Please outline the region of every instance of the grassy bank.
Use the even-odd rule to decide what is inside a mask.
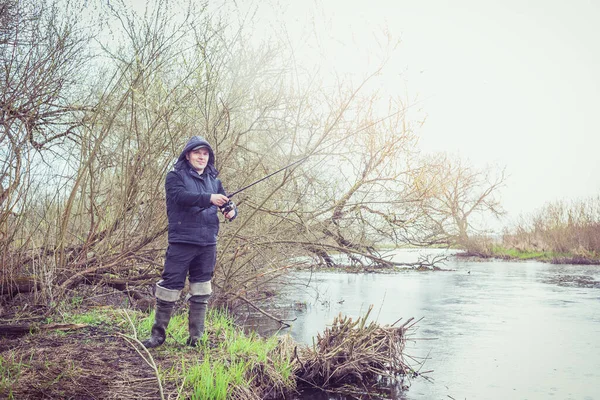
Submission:
[[[514,248],[506,247],[499,245],[494,245],[486,248],[479,247],[475,250],[468,250],[464,253],[459,253],[458,257],[497,258],[495,259],[526,261],[533,260],[544,262],[559,264],[600,264],[600,254],[593,252],[588,252],[584,254],[572,252],[542,251],[530,250],[525,250]]]
[[[404,362],[403,353],[406,330],[412,325],[409,321],[400,327],[380,326],[373,322],[367,322],[368,314],[355,320],[339,316],[323,334],[317,336],[312,347],[298,345],[287,336],[260,337],[253,333],[247,334],[225,313],[213,310],[208,313],[206,331],[198,347],[192,348],[184,345],[188,333],[187,318],[183,309],[172,318],[165,344],[148,352],[139,341],[149,336],[154,316],[135,311],[109,307],[81,308],[57,313],[54,317],[29,325],[28,330],[16,336],[4,338],[0,342],[0,397],[12,399],[46,398],[147,399],[266,399],[283,398],[304,385],[330,390],[350,385],[360,391],[377,382],[382,376],[394,379],[416,373]],[[24,327],[15,322],[12,327]]]
[[[248,335],[234,325],[231,318],[225,312],[209,311],[207,321],[208,329],[197,348],[193,349],[182,345],[188,337],[187,317],[182,314],[175,315],[169,327],[170,336],[164,346],[156,350],[162,358],[170,358],[173,365],[168,371],[161,370],[160,376],[162,380],[181,384],[178,394],[184,398],[215,400],[230,398],[237,399],[259,399],[277,397],[295,388],[295,382],[292,372],[291,354],[288,350],[286,341],[275,336],[264,339],[253,333]],[[134,322],[139,337],[148,338],[154,318],[152,314]]]
[[[510,259],[525,260],[535,260],[546,261],[548,262],[554,259],[568,257],[573,256],[568,253],[563,253],[548,251],[534,251],[522,250],[511,248],[507,248],[500,246],[493,246],[490,253],[490,256],[498,258]]]
[[[149,336],[154,316],[132,311],[105,309],[101,308],[73,314],[68,313],[47,320],[37,328],[31,329],[39,332],[20,339],[20,346],[5,348],[12,343],[3,343],[0,355],[0,398],[36,398],[42,391],[51,398],[92,394],[97,398],[178,398],[216,400],[223,399],[252,399],[275,398],[293,390],[296,386],[291,361],[291,352],[285,338],[273,337],[265,339],[253,334],[248,335],[233,324],[232,319],[222,312],[209,311],[207,319],[208,328],[198,347],[193,349],[184,345],[188,332],[186,315],[177,313],[172,319],[167,340],[160,348],[148,352],[139,341]],[[133,391],[127,386],[128,374],[132,381],[144,382],[154,390]],[[68,326],[69,330],[44,330],[43,327]],[[114,375],[117,371],[124,376],[118,378]]]

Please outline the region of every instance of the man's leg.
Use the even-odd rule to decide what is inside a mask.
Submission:
[[[198,253],[197,257],[193,260],[190,266],[190,287],[189,310],[189,337],[186,343],[191,346],[196,346],[200,337],[202,336],[204,330],[206,313],[208,301],[212,292],[211,280],[214,270],[216,259],[216,246],[203,246]]]
[[[162,276],[163,279],[157,283],[155,292],[156,302],[155,321],[151,331],[151,337],[142,343],[147,348],[153,348],[162,345],[166,338],[166,331],[174,308],[175,302],[179,299],[181,291],[184,286],[190,262],[195,256],[195,246],[182,244],[170,244],[166,253],[165,264]]]
[[[151,337],[143,342],[143,345],[147,348],[153,348],[163,344],[166,338],[166,332],[172,313],[174,306],[180,295],[181,290],[172,290],[164,288],[159,284],[163,281],[156,284],[156,298],[155,321],[151,330]]]
[[[211,281],[206,282],[192,283],[190,285],[189,312],[189,317],[188,321],[189,325],[189,337],[186,343],[190,346],[196,346],[204,331],[206,313],[208,301],[212,292],[211,285]]]

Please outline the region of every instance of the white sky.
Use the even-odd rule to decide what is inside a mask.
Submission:
[[[342,0],[288,1],[259,3],[258,24],[267,32],[280,23],[285,24],[290,40],[304,64],[319,53],[329,67],[344,72],[355,71],[359,78],[377,63],[375,37],[381,38],[382,29],[387,29],[402,42],[389,62],[386,86],[390,93],[420,99],[419,112],[428,116],[419,132],[423,151],[443,151],[459,154],[477,167],[492,163],[506,166],[509,177],[502,193],[502,202],[511,219],[538,209],[549,201],[574,199],[600,195],[600,58],[600,2],[580,0],[568,1],[548,1],[406,0]],[[309,38],[310,32],[316,32],[319,41]]]

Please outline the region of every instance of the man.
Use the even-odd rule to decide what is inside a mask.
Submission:
[[[172,171],[167,174],[165,185],[168,221],[168,245],[162,278],[156,285],[156,307],[155,320],[151,333],[151,337],[142,343],[148,348],[157,347],[165,341],[167,328],[175,303],[179,298],[189,272],[189,337],[186,344],[196,346],[203,332],[208,300],[212,292],[211,282],[216,260],[216,247],[219,222],[217,207],[221,207],[225,218],[231,222],[237,215],[237,209],[226,196],[220,180],[216,178],[218,172],[215,167],[215,158],[212,148],[204,138],[195,135],[187,142]]]

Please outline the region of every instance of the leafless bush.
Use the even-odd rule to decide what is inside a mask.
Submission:
[[[583,256],[600,253],[600,197],[586,199],[570,202],[561,201],[548,204],[528,218],[523,218],[510,230],[504,234],[503,241],[505,246],[522,250],[546,251],[555,252],[568,252]]]

